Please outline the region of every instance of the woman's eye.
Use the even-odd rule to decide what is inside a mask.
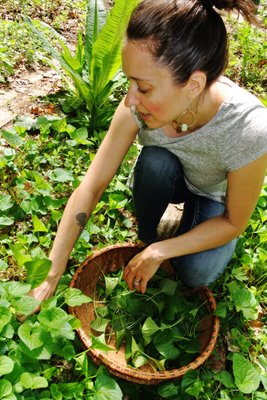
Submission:
[[[147,93],[149,90],[150,89],[144,89],[138,88],[138,91],[143,94]]]

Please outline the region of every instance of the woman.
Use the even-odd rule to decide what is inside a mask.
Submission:
[[[51,253],[52,267],[47,280],[31,293],[41,301],[53,293],[66,266],[71,250],[103,192],[115,174],[124,157],[137,135],[143,147],[135,168],[134,177],[133,196],[138,224],[138,236],[147,246],[129,262],[124,271],[124,276],[130,289],[145,292],[147,283],[165,259],[172,259],[177,275],[187,286],[196,287],[210,284],[222,273],[233,254],[238,235],[244,230],[258,199],[265,174],[267,161],[266,149],[267,113],[260,101],[222,76],[227,62],[227,42],[225,26],[216,9],[237,9],[249,22],[257,22],[253,12],[253,4],[248,0],[225,1],[193,0],[144,0],[133,13],[127,31],[122,53],[123,69],[130,82],[128,93],[117,109],[108,132],[83,181],[70,197],[62,218]],[[176,237],[157,242],[156,232],[158,223],[168,204],[184,201],[184,213]]]

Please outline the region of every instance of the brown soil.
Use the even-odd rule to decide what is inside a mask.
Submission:
[[[8,78],[8,84],[0,84],[0,129],[10,127],[17,116],[33,116],[52,113],[53,109],[46,105],[42,101],[42,97],[52,94],[63,88],[61,77],[54,71],[56,70],[34,65],[35,71],[27,71],[23,66],[20,66],[15,75]],[[63,33],[70,46],[75,45],[75,41],[77,36],[77,29],[75,21],[75,15],[72,15],[68,23],[68,27]],[[113,0],[104,0],[103,4],[108,11],[112,6],[114,2]]]
[[[41,68],[36,71],[24,71],[14,77],[9,79],[9,85],[0,85],[0,128],[4,128],[9,127],[16,116],[23,115],[33,116],[37,114],[41,114],[44,106],[42,106],[39,98],[53,93],[62,88],[60,76],[53,70],[45,68]]]

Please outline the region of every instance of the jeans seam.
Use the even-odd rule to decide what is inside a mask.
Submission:
[[[191,229],[196,226],[198,218],[197,218],[199,214],[199,201],[197,197],[194,197],[195,206],[194,209],[194,214],[191,225]]]

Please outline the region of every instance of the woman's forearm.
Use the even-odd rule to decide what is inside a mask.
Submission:
[[[77,240],[85,227],[89,217],[100,197],[102,192],[98,196],[89,191],[85,194],[79,186],[73,193],[69,199],[64,211],[49,257],[52,262],[52,266],[48,276],[51,278],[60,278],[64,271],[71,252]]]
[[[241,233],[243,229],[238,228],[232,224],[225,216],[219,216],[210,219],[200,224],[189,231],[177,237],[154,243],[150,245],[153,257],[157,258],[159,262],[161,262],[167,259],[200,252],[221,246],[237,237]]]

